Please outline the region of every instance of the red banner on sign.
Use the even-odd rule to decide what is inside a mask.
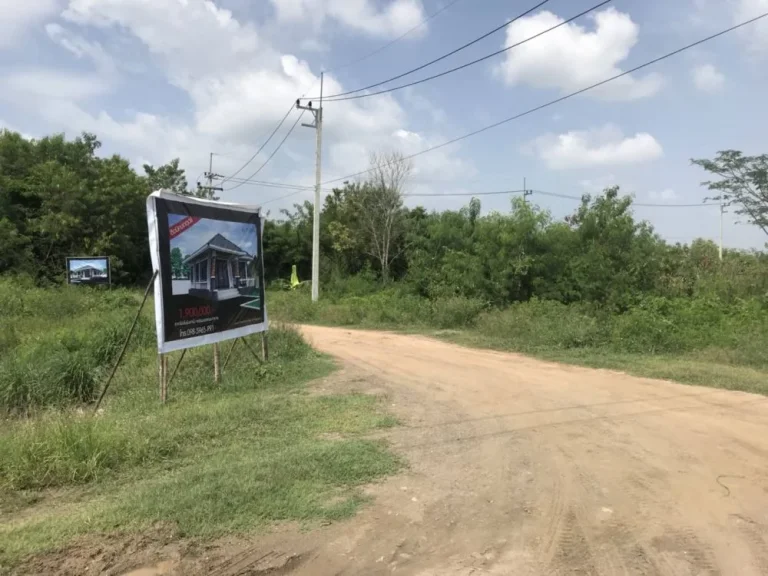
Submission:
[[[192,226],[201,219],[197,217],[188,217],[184,219],[171,226],[170,225],[169,238],[172,239],[176,237]]]

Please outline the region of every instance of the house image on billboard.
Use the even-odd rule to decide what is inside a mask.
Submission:
[[[91,265],[84,265],[70,271],[70,276],[71,280],[84,281],[95,279],[107,278],[106,271]]]
[[[183,260],[184,265],[188,266],[190,271],[190,285],[189,294],[210,299],[214,301],[224,301],[243,295],[253,295],[258,286],[258,278],[253,265],[256,258],[220,234],[216,234],[209,241]]]

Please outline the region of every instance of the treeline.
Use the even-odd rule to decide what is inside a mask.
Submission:
[[[404,207],[403,199],[412,167],[397,154],[374,154],[365,182],[346,183],[326,196],[321,216],[321,287],[326,293],[370,291],[394,282],[416,295],[433,299],[460,296],[497,307],[537,298],[565,303],[590,302],[621,312],[647,296],[692,297],[711,294],[730,301],[768,295],[768,254],[726,249],[722,263],[713,242],[698,240],[689,245],[671,245],[656,235],[649,224],[634,219],[631,199],[614,187],[595,197],[585,196],[580,206],[564,220],[556,220],[546,211],[519,198],[512,199],[509,212],[482,215],[480,201],[474,198],[460,211],[427,212],[423,207]],[[0,273],[18,273],[32,276],[38,284],[63,281],[65,256],[110,256],[116,283],[137,284],[150,276],[145,209],[145,197],[157,187],[192,194],[178,159],[158,168],[144,166],[144,174],[137,174],[126,160],[118,156],[100,158],[98,137],[86,133],[68,142],[61,134],[34,141],[6,130],[0,133]],[[264,258],[267,281],[276,285],[289,279],[294,264],[302,281],[311,278],[312,205],[308,202],[270,217],[264,227]],[[712,161],[696,161],[706,170],[722,178],[709,187],[755,224],[768,230],[768,192],[764,183],[768,157],[745,157],[736,152],[725,152]]]
[[[328,293],[373,291],[385,277],[407,287],[412,292],[431,299],[461,296],[499,307],[534,298],[564,302],[592,302],[621,312],[648,296],[686,297],[715,296],[730,301],[740,298],[758,297],[768,299],[768,254],[757,251],[725,250],[721,263],[715,243],[698,239],[689,245],[669,244],[656,234],[648,223],[636,220],[632,212],[632,198],[620,194],[619,188],[610,188],[597,197],[584,196],[581,205],[563,221],[554,220],[548,212],[520,198],[513,198],[509,212],[481,215],[481,202],[474,198],[462,210],[427,213],[421,206],[413,209],[397,206],[394,215],[389,214],[391,260],[383,265],[377,251],[378,240],[367,224],[374,209],[360,196],[369,193],[359,184],[350,184],[326,197],[321,218],[321,288]],[[265,227],[265,264],[270,278],[289,278],[292,264],[296,264],[302,281],[308,279],[311,271],[312,206],[307,202],[283,213],[283,221],[270,220]]]
[[[151,276],[148,246],[145,201],[151,190],[163,187],[188,194],[186,180],[177,160],[158,168],[145,166],[143,175],[137,174],[126,159],[116,155],[105,158],[96,155],[101,145],[96,136],[86,133],[68,142],[62,134],[31,141],[18,133],[2,130],[0,134],[0,272],[30,275],[40,284],[64,281],[66,256],[111,256],[113,281],[123,284],[133,284]]]

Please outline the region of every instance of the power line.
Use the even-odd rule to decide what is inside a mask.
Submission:
[[[230,180],[233,182],[245,185],[250,185],[260,187],[274,188],[294,190],[313,190],[315,187],[309,186],[288,184],[258,180],[249,180],[238,178]]]
[[[632,204],[633,207],[652,207],[675,208],[685,208],[702,207],[719,206],[719,203],[698,203],[680,204],[658,203],[637,203],[633,201]],[[585,195],[579,196],[570,195],[539,190],[533,190],[534,193],[545,196],[581,201]]]
[[[396,38],[376,49],[364,56],[326,71],[327,72],[334,72],[353,66],[362,62],[385,50],[401,40],[443,12],[450,8],[461,0],[454,0],[428,16],[418,24]]]
[[[302,111],[283,139],[280,143],[262,165],[252,174],[244,180],[250,180],[260,173],[266,165],[270,162],[286,141],[296,127],[303,116],[304,112]],[[230,188],[226,189],[227,192],[238,188],[246,182],[241,182]]]
[[[587,92],[650,66],[695,47],[753,23],[768,16],[768,11],[758,16],[692,43],[609,78],[596,83],[518,114],[455,138],[404,157],[397,161],[410,159],[447,146],[532,114]],[[365,170],[323,182],[324,185],[348,179],[368,173],[373,169],[369,168]]]
[[[526,190],[503,190],[503,191],[464,193],[423,193],[403,194],[403,197],[452,197],[481,196],[504,195],[508,194],[512,195],[517,194],[524,194]]]
[[[417,25],[410,29],[400,36],[363,57],[332,69],[331,71],[337,71],[359,63],[366,60],[389,47],[404,38],[418,28],[462,0],[454,0],[445,6],[429,15]],[[233,174],[223,180],[222,184],[229,181],[247,167],[261,152],[280,128],[287,118],[294,106],[292,103],[291,106],[285,115],[267,139],[259,148],[253,156],[247,161]],[[316,80],[305,93],[300,96],[300,99],[304,99],[306,93],[317,85]]]
[[[393,81],[414,73],[445,59],[471,46],[515,22],[539,8],[549,2],[549,0],[541,0],[538,4],[509,21],[493,29],[479,37],[431,61],[398,75],[374,84],[354,90],[328,96],[324,99],[334,99],[370,89]]]
[[[329,100],[333,102],[365,98],[388,93],[424,83],[447,75],[474,65],[511,50],[570,23],[579,18],[604,6],[613,0],[604,0],[604,1],[560,23],[534,35],[514,44],[472,61],[462,65],[428,77],[402,85],[371,93],[348,96]]]
[[[287,112],[266,140],[253,155],[250,159],[246,162],[233,174],[225,178],[221,184],[225,183],[244,170],[261,152],[267,145],[275,135],[284,123],[294,108],[292,104]]]

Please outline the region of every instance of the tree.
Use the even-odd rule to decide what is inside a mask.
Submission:
[[[144,169],[150,189],[153,191],[161,189],[165,189],[178,194],[189,194],[187,181],[185,171],[179,167],[180,160],[176,158],[164,165],[156,168],[148,164],[144,164]]]
[[[720,201],[724,204],[734,203],[737,207],[736,213],[746,217],[749,222],[759,227],[768,235],[768,155],[752,156],[745,156],[739,151],[733,150],[719,151],[714,160],[702,159],[692,160],[693,164],[700,166],[707,171],[720,177],[720,181],[708,181],[701,184],[718,194],[711,199]]]
[[[171,251],[170,257],[172,273],[173,278],[183,278],[187,277],[185,267],[183,261],[183,256],[181,251],[179,247],[174,247]]]
[[[366,250],[379,264],[383,282],[389,281],[391,263],[400,255],[402,247],[397,245],[405,233],[405,222],[403,204],[403,190],[412,171],[412,164],[398,152],[374,153],[370,156],[371,176],[369,180],[355,190],[352,199],[356,206],[357,213],[364,237]]]

